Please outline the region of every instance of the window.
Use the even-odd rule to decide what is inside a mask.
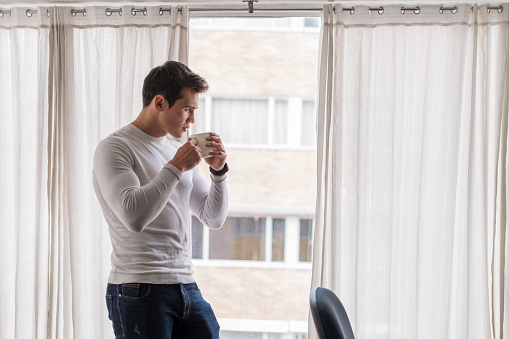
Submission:
[[[315,104],[317,85],[317,68],[319,37],[318,18],[291,17],[271,18],[210,18],[209,12],[206,19],[191,18],[189,64],[191,68],[206,79],[210,85],[209,91],[201,96],[192,133],[211,131],[219,133],[227,149],[230,171],[228,175],[229,213],[225,225],[218,231],[203,226],[193,215],[192,230],[192,253],[196,279],[221,324],[221,338],[302,339],[306,337],[309,312],[308,296],[311,278],[311,255],[313,215],[316,204],[316,161]],[[209,178],[208,166],[203,160],[199,168],[205,178]]]
[[[268,100],[246,99],[213,99],[211,112],[214,117],[213,121],[211,125],[211,130],[216,131],[223,137],[224,141],[228,143],[245,144],[264,144],[268,142],[268,131],[267,127],[269,111]]]
[[[265,228],[266,218],[255,217],[250,218],[244,217],[229,217],[221,229],[210,233],[210,250],[209,259],[215,259],[244,260],[265,261]]]
[[[311,262],[312,248],[312,241],[313,223],[313,219],[300,219],[300,226],[299,249],[299,262]]]
[[[319,29],[320,19],[317,17],[283,17],[278,19],[266,18],[259,18],[255,20],[251,19],[233,18],[224,18],[220,19],[214,18],[204,18],[193,20],[191,20],[191,28],[197,30],[228,30],[251,31],[274,32],[300,32],[312,30],[312,31],[317,33]]]
[[[307,100],[303,102],[302,109],[301,126],[314,126],[316,118],[316,103],[313,101]],[[301,132],[300,137],[300,144],[303,146],[309,146],[316,147],[316,128],[302,128],[300,132]]]
[[[281,98],[270,97],[266,98],[223,98],[204,95],[200,100],[199,111],[201,119],[197,119],[193,132],[215,131],[221,135],[223,141],[229,146],[250,146],[265,147],[270,146],[282,149],[294,148],[315,149],[316,140],[315,125],[315,101],[299,97]]]
[[[228,217],[223,227],[218,230],[211,230],[203,226],[196,216],[192,216],[192,247],[193,259],[214,260],[236,260],[278,262],[292,264],[299,262],[311,262],[312,230],[312,219],[293,217],[282,218],[278,217],[260,217],[256,215],[247,217]],[[291,227],[287,232],[287,223],[291,226],[296,224],[299,228]],[[293,236],[289,233],[293,231],[300,233]],[[293,258],[291,248],[296,248]]]
[[[304,27],[319,27],[319,19],[317,18],[304,18]]]
[[[284,245],[285,237],[285,224],[286,220],[282,218],[273,218],[272,221],[272,261],[276,261],[280,262],[284,261],[284,253],[285,243]]]

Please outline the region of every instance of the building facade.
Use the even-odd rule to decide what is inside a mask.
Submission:
[[[205,297],[212,305],[222,327],[221,338],[306,338],[309,307],[313,221],[316,193],[315,106],[319,32],[317,18],[225,19],[191,19],[190,40],[190,68],[206,78],[210,85],[210,91],[201,97],[193,132],[215,131],[220,134],[228,152],[229,214],[225,224],[221,230],[209,230],[193,215],[192,232],[192,249],[197,281]],[[200,168],[205,178],[209,177],[207,165],[203,161]]]

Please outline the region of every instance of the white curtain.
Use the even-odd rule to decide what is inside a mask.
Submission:
[[[109,268],[110,244],[106,226],[94,194],[91,182],[93,152],[99,140],[133,120],[142,108],[141,87],[145,76],[151,68],[168,60],[176,60],[187,63],[188,43],[188,9],[167,6],[141,7],[123,6],[74,8],[80,12],[72,14],[70,7],[37,7],[27,13],[27,8],[14,8],[0,18],[0,118],[2,122],[0,155],[2,162],[0,169],[0,301],[0,338],[87,338],[111,338],[113,332],[107,316],[104,295]]]
[[[47,183],[48,172],[48,123],[49,21],[46,16],[35,16],[28,18],[24,9],[12,9],[10,15],[5,14],[0,22],[0,179],[0,338],[43,338],[46,330],[47,314],[49,300],[49,281],[56,272],[50,270],[50,257],[49,253],[51,246],[49,239],[51,232],[48,221],[49,205],[47,197],[51,189]],[[38,332],[42,334],[37,337],[32,334]]]
[[[505,3],[501,12],[486,5],[456,5],[455,9],[442,8],[438,5],[424,5],[411,9],[393,5],[377,9],[361,6],[350,8],[325,6],[322,32],[318,118],[318,194],[313,259],[313,287],[322,286],[334,290],[345,306],[357,338],[509,338],[509,242],[507,227],[507,124],[509,92],[509,4]],[[310,319],[310,338],[316,337],[314,326]]]

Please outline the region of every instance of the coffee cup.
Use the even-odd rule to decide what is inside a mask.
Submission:
[[[215,150],[213,147],[208,147],[205,145],[209,143],[212,142],[205,139],[210,136],[210,132],[203,132],[205,133],[200,133],[191,135],[190,138],[196,140],[198,143],[198,148],[199,146],[202,150],[202,158],[205,158],[213,156],[208,153]]]

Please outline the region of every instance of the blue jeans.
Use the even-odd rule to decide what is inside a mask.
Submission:
[[[211,307],[204,299],[196,283],[186,284],[159,284],[129,283],[127,284],[108,284],[106,294],[106,301],[109,318],[112,322],[116,339],[121,338],[167,339],[194,338],[199,339],[204,338],[219,339],[219,325]]]

